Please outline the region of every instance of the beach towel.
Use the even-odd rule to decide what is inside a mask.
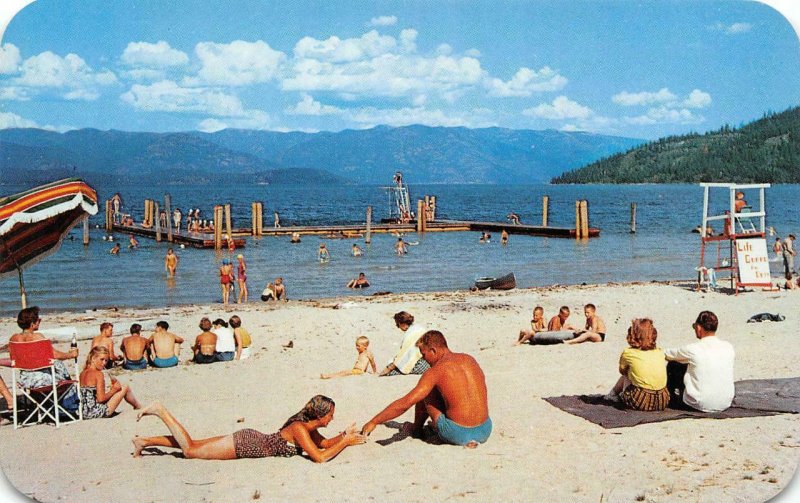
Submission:
[[[735,383],[736,391],[732,406],[725,411],[713,413],[669,408],[661,412],[644,412],[627,409],[620,403],[615,403],[605,400],[602,395],[575,395],[543,398],[550,404],[569,413],[583,418],[608,429],[635,426],[641,424],[689,418],[704,418],[719,419],[767,416],[783,413],[800,413],[800,377],[780,379],[763,379],[739,381]]]

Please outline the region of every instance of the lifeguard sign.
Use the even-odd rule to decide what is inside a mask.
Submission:
[[[738,285],[743,286],[771,287],[771,281],[766,239],[762,238],[743,238],[735,241],[737,263],[738,267]]]
[[[771,186],[767,184],[700,183],[704,190],[703,212],[700,230],[701,243],[700,266],[697,270],[709,267],[706,246],[716,244],[716,260],[709,265],[718,272],[730,271],[731,288],[737,293],[741,287],[772,287],[771,282],[766,242],[765,227],[766,210],[765,201],[765,189]],[[727,208],[722,214],[709,214],[710,189],[717,189],[725,195],[724,201]],[[746,190],[752,196],[758,194],[757,203],[751,206],[744,198]],[[721,223],[723,227],[721,232],[715,233],[710,226],[710,222]],[[702,287],[698,276],[698,290]]]

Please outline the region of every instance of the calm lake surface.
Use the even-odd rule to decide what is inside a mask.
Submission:
[[[291,245],[288,237],[248,238],[246,247],[236,251],[246,256],[250,299],[257,302],[266,283],[282,275],[290,299],[307,299],[349,295],[369,295],[376,291],[414,292],[468,289],[479,276],[499,276],[513,270],[519,287],[551,285],[693,278],[699,261],[699,235],[689,232],[701,222],[703,191],[698,185],[600,185],[578,186],[529,185],[508,186],[486,185],[418,185],[410,184],[412,201],[427,195],[437,195],[438,218],[504,222],[509,210],[520,214],[523,223],[541,224],[542,195],[550,197],[550,226],[574,227],[574,201],[588,199],[591,226],[601,228],[601,236],[588,241],[511,235],[508,246],[502,247],[496,234],[488,245],[478,243],[479,232],[408,234],[403,239],[413,243],[407,256],[397,257],[392,250],[397,237],[374,233],[371,246],[362,241],[304,236],[301,244]],[[107,253],[113,244],[102,240],[102,209],[91,221],[91,244],[83,247],[81,226],[75,228],[57,253],[25,270],[24,277],[30,305],[38,305],[46,311],[83,310],[108,306],[149,307],[221,302],[217,270],[225,254],[211,250],[175,249],[181,260],[175,280],[167,280],[163,259],[169,244],[140,239],[140,249],[128,251],[126,235],[116,234],[123,248],[117,257]],[[373,205],[375,221],[388,215],[389,196],[384,187],[371,186],[319,187],[256,186],[244,185],[143,187],[131,186],[95,187],[102,201],[117,191],[123,195],[124,211],[131,212],[140,222],[144,198],[161,199],[169,191],[173,204],[181,209],[200,207],[203,218],[211,218],[213,204],[231,203],[235,227],[250,227],[250,202],[263,201],[265,226],[272,224],[272,212],[279,211],[283,225],[340,224],[364,221],[366,206]],[[766,190],[767,221],[781,236],[800,231],[800,185],[779,185]],[[15,315],[20,306],[17,277],[0,279],[0,315]],[[373,286],[361,292],[345,289],[347,281],[364,271]],[[326,264],[317,263],[316,250],[324,240],[333,258]],[[637,234],[629,234],[630,203],[637,203]],[[711,205],[723,209],[727,195],[719,188]],[[354,241],[365,250],[363,257],[353,258],[349,253]],[[0,194],[12,194],[28,187],[0,185]],[[759,201],[755,190],[745,194],[753,206]],[[777,264],[773,264],[773,275],[781,271]]]

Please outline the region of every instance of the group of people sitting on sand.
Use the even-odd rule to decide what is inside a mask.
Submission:
[[[544,309],[540,306],[536,306],[533,311],[530,330],[520,330],[516,345],[527,343],[532,344],[554,344],[558,343],[575,344],[586,342],[604,342],[606,333],[605,322],[596,314],[596,306],[590,303],[584,306],[585,325],[583,329],[576,329],[567,321],[571,313],[568,306],[562,306],[557,315],[552,317],[547,325],[544,324]]]
[[[718,319],[712,311],[702,311],[692,325],[696,337],[699,341],[680,348],[661,350],[656,344],[658,332],[652,320],[648,318],[634,319],[627,331],[628,348],[624,349],[620,357],[618,369],[621,376],[613,388],[605,397],[609,401],[620,402],[629,408],[641,411],[661,411],[667,408],[689,408],[707,412],[717,412],[729,407],[734,397],[733,370],[735,353],[731,344],[716,337]],[[539,306],[534,307],[531,330],[521,330],[516,344],[551,344],[556,343],[575,344],[588,341],[595,342],[605,342],[605,323],[596,313],[596,307],[592,304],[585,304],[584,309],[586,320],[584,329],[576,330],[566,322],[571,311],[564,305],[545,327],[543,307]]]

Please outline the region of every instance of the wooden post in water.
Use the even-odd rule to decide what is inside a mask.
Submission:
[[[549,196],[545,195],[542,201],[542,227],[548,227],[549,209]]]
[[[263,236],[263,202],[257,202],[257,236]]]
[[[421,198],[417,202],[417,222],[416,229],[417,233],[422,233],[425,229],[425,217],[424,202]]]
[[[214,242],[215,250],[221,249],[222,231],[222,205],[215,205],[213,210],[214,220]]]
[[[372,206],[368,206],[366,212],[366,221],[365,244],[371,244],[371,234],[372,212]]]
[[[162,239],[161,230],[160,211],[158,202],[153,201],[153,212],[155,216],[153,221],[154,223],[156,242],[161,242]]]
[[[581,225],[581,219],[580,202],[579,200],[575,202],[575,235],[576,239],[580,239],[582,226]]]
[[[113,231],[113,222],[112,203],[110,200],[106,200],[105,209],[105,230],[109,232]]]
[[[581,239],[589,239],[589,228],[588,205],[588,200],[581,200]]]
[[[435,196],[431,196],[431,220],[435,222],[436,216],[436,196],[434,195]]]
[[[89,220],[87,215],[83,219],[83,242],[84,246],[88,246],[89,244]]]
[[[167,238],[168,242],[173,242],[172,220],[171,209],[171,197],[169,193],[165,193],[164,200],[164,204],[166,216],[167,234]]]
[[[633,202],[635,203],[631,203],[630,229],[630,234],[635,234],[636,232],[636,215],[637,203]]]
[[[225,223],[226,227],[226,232],[228,236],[228,246],[230,246],[230,243],[233,239],[232,231],[231,214],[231,204],[224,204]]]
[[[256,212],[257,204],[258,203],[255,202],[251,203],[251,235],[256,237],[257,233],[257,219]]]

